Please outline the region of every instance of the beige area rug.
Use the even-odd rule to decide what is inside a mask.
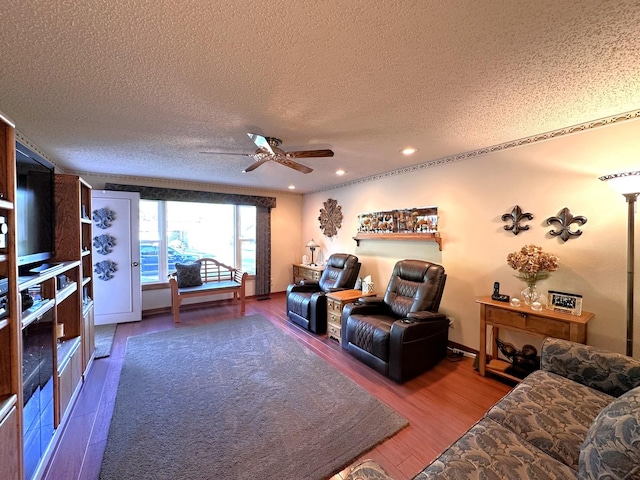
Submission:
[[[268,479],[285,478],[310,480],[328,478],[352,463],[359,457],[407,425],[406,420],[262,316],[254,315],[230,320],[131,337],[128,341],[100,476],[101,480],[142,479]]]
[[[111,352],[113,341],[115,335],[117,324],[108,324],[104,325],[97,325],[94,327],[95,337],[95,354],[94,358],[100,358],[109,357]]]

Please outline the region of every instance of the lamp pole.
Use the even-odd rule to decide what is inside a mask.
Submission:
[[[633,334],[634,312],[634,228],[635,204],[639,193],[625,193],[624,195],[628,204],[628,230],[627,261],[627,328],[626,351],[627,356],[631,357],[633,353]]]
[[[627,297],[626,322],[627,326],[626,345],[626,355],[631,357],[633,352],[634,296],[634,246],[635,240],[634,229],[635,231],[634,223],[636,199],[640,194],[640,170],[632,171],[607,175],[598,178],[602,181],[606,181],[616,190],[624,196],[628,204],[628,231],[627,235],[628,239],[627,252]]]

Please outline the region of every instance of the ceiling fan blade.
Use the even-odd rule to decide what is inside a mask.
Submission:
[[[286,158],[280,156],[273,159],[275,161],[280,164],[288,167],[298,171],[305,174],[312,173],[313,169],[304,165],[298,163]]]
[[[256,134],[250,133],[246,133],[251,139],[258,147],[258,148],[263,150],[271,154],[274,154],[273,150],[266,137]]]
[[[269,158],[262,158],[264,159],[257,160],[244,169],[242,173],[246,173],[250,172],[254,170],[264,163],[270,160]]]
[[[248,157],[253,155],[254,154],[239,153],[221,152],[201,151],[200,154],[220,155],[227,155],[244,156]]]
[[[327,149],[323,150],[317,150],[295,151],[290,151],[286,153],[288,157],[299,158],[305,158],[328,157],[334,157],[334,151]]]

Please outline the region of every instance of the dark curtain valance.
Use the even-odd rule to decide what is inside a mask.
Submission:
[[[259,196],[234,194],[166,188],[106,183],[105,190],[136,192],[140,193],[141,199],[150,200],[175,201],[183,201],[224,204],[243,205],[270,208],[276,208],[276,198]]]

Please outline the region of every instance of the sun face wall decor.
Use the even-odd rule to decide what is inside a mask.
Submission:
[[[341,227],[341,223],[343,219],[343,215],[341,210],[341,206],[337,205],[337,200],[329,199],[323,203],[324,207],[320,209],[320,215],[318,219],[320,222],[320,227],[326,237],[333,237]]]

